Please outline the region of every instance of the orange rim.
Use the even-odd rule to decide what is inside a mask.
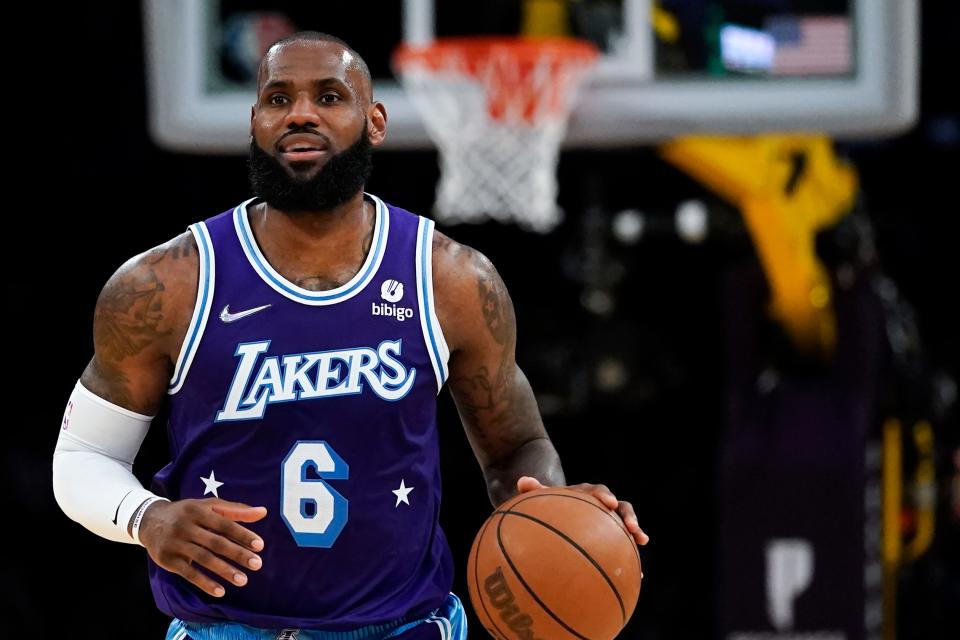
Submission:
[[[467,61],[469,70],[488,59],[492,54],[512,56],[521,64],[532,64],[547,56],[562,62],[584,64],[594,62],[599,55],[599,50],[591,42],[573,38],[551,37],[515,37],[489,36],[491,37],[455,37],[438,39],[426,45],[402,45],[394,52],[393,65],[402,71],[408,64],[415,62],[424,63],[433,68],[441,68],[451,55],[455,55]]]
[[[578,83],[581,74],[594,64],[599,56],[598,47],[585,40],[557,37],[492,37],[441,38],[422,46],[402,45],[394,52],[393,66],[402,73],[410,68],[423,67],[432,72],[450,70],[478,80],[484,85],[487,97],[487,110],[492,119],[500,121],[517,120],[531,124],[545,114],[556,117],[566,115],[569,95]]]

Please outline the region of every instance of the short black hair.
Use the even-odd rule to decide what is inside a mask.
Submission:
[[[258,97],[262,88],[267,58],[271,50],[277,47],[296,42],[310,41],[319,42],[330,42],[340,45],[352,55],[357,62],[358,67],[371,89],[371,100],[372,98],[372,77],[367,64],[361,55],[346,42],[342,39],[333,35],[317,31],[307,30],[297,32],[276,41],[268,47],[259,65],[257,77],[257,93]]]

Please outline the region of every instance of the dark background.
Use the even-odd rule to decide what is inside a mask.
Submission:
[[[188,224],[227,209],[249,196],[244,158],[186,156],[158,150],[147,137],[140,5],[136,3],[99,3],[29,20],[8,55],[7,128],[11,133],[12,245],[7,253],[7,313],[15,328],[8,415],[11,444],[4,448],[4,485],[12,488],[13,511],[5,520],[13,534],[0,573],[9,637],[81,637],[91,628],[90,637],[160,638],[168,621],[152,604],[142,548],[103,541],[66,518],[52,499],[50,464],[63,406],[92,352],[91,322],[99,289],[125,260],[182,232]],[[632,247],[619,245],[600,230],[611,213],[635,206],[667,224],[676,202],[693,196],[711,199],[697,184],[659,160],[651,147],[612,151],[567,151],[560,158],[560,203],[568,214],[558,231],[543,237],[496,224],[444,228],[454,239],[482,250],[496,264],[514,299],[518,320],[518,359],[534,386],[570,481],[603,481],[634,505],[652,542],[642,551],[646,581],[628,638],[706,638],[713,630],[716,569],[716,451],[723,432],[722,277],[731,267],[756,261],[747,242],[732,240],[692,246],[665,235]],[[889,140],[840,145],[860,170],[866,209],[875,228],[883,267],[916,309],[931,366],[958,377],[960,316],[957,311],[957,105],[949,90],[956,84],[956,15],[940,2],[923,2],[921,118],[914,129]],[[468,447],[446,391],[440,406],[445,501],[442,519],[461,573],[472,537],[490,510],[480,471]],[[956,521],[937,536],[933,582],[906,586],[901,620],[902,638],[946,638],[929,623],[955,603],[957,583]],[[435,152],[378,152],[369,191],[412,211],[429,213],[438,172]],[[592,249],[623,272],[611,287],[618,304],[608,319],[589,314],[580,302]],[[135,467],[144,483],[165,463],[166,444],[162,429],[153,428]],[[628,364],[629,383],[612,393],[594,384],[597,367],[608,357]],[[940,461],[945,465],[959,443],[955,423],[940,432]],[[456,590],[465,600],[466,590],[458,576]]]

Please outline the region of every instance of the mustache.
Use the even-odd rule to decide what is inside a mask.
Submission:
[[[306,134],[320,138],[328,148],[331,147],[331,142],[328,136],[312,128],[300,126],[292,129],[283,135],[277,142],[275,146],[278,148],[282,145],[283,141],[288,137],[299,134]]]

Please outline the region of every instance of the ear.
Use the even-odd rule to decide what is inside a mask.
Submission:
[[[253,136],[254,127],[253,125],[255,117],[256,111],[255,105],[251,105],[250,122],[250,133],[251,139]]]
[[[368,120],[368,134],[370,142],[372,146],[378,146],[383,143],[386,136],[387,120],[386,109],[382,103],[376,102],[369,107],[367,116]]]

